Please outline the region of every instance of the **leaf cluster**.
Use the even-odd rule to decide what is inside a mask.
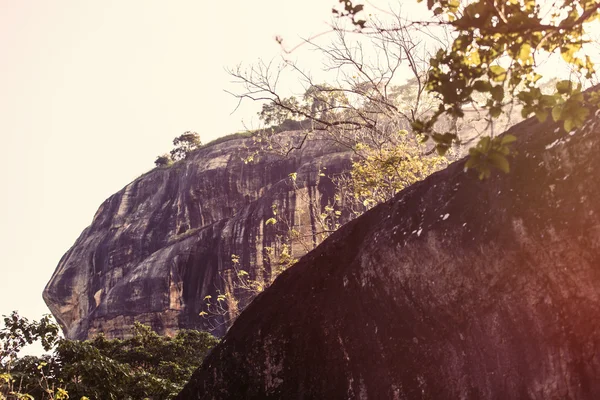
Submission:
[[[361,158],[353,163],[349,177],[341,178],[337,180],[337,191],[341,207],[350,208],[354,214],[358,215],[380,203],[390,200],[397,193],[403,189],[423,179],[432,173],[447,166],[448,158],[435,154],[428,154],[427,147],[416,137],[405,131],[399,131],[393,142],[385,146],[377,148],[361,144],[357,150],[361,152]]]

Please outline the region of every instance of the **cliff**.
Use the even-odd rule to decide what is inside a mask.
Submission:
[[[511,174],[499,173],[482,183],[471,173],[463,173],[464,159],[401,192],[393,200],[378,206],[340,229],[284,273],[244,311],[177,398],[181,399],[595,399],[600,398],[600,198],[598,175],[600,168],[600,111],[581,129],[567,133],[551,122],[524,121],[508,131],[518,137],[518,153],[511,161]]]
[[[232,268],[231,255],[238,255],[243,267],[257,280],[272,272],[261,270],[265,248],[272,247],[281,233],[277,226],[264,224],[273,215],[272,204],[301,233],[312,237],[311,244],[317,243],[313,204],[323,207],[332,200],[334,188],[331,180],[320,175],[320,170],[329,176],[348,170],[350,154],[324,141],[312,140],[285,158],[265,153],[255,162],[246,164],[241,160],[256,149],[251,139],[236,139],[202,148],[170,168],[156,169],[135,180],[103,203],[98,210],[90,226],[84,230],[71,249],[63,256],[43,294],[44,299],[69,339],[85,339],[103,331],[108,337],[122,337],[128,334],[135,320],[150,325],[159,333],[170,333],[181,328],[205,329],[207,321],[198,315],[205,309],[205,297],[233,290],[224,273]],[[219,326],[215,333],[223,334],[227,327],[225,316],[214,324]],[[287,132],[281,135],[287,135],[300,144],[303,134]],[[296,257],[307,251],[298,246],[292,250]],[[297,172],[295,183],[288,175]]]

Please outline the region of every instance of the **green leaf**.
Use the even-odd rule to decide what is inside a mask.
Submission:
[[[507,134],[503,136],[502,137],[500,144],[501,142],[501,145],[507,145],[517,141],[517,139],[514,135],[508,134]]]
[[[470,65],[476,65],[476,66],[481,64],[481,59],[478,51],[476,50],[474,50],[468,55],[466,59]]]
[[[460,0],[449,0],[448,2],[448,6],[450,10],[450,11],[454,12],[458,10],[458,8],[460,5]]]
[[[481,138],[477,145],[477,147],[481,152],[486,153],[490,150],[491,144],[491,138],[488,136]]]
[[[560,120],[562,116],[563,107],[562,105],[558,105],[552,108],[552,116],[554,121],[556,122]]]
[[[473,89],[479,92],[489,92],[492,88],[491,84],[488,81],[476,80],[473,85]]]
[[[568,132],[571,131],[574,126],[574,121],[571,119],[566,119],[564,122],[564,130]]]
[[[539,122],[545,122],[549,114],[548,110],[546,109],[538,109],[535,114]]]
[[[476,161],[474,157],[472,156],[470,156],[467,160],[465,164],[465,169],[467,170],[474,167],[476,163]]]
[[[507,160],[505,156],[499,153],[495,152],[492,153],[488,155],[488,159],[491,165],[497,168],[506,173],[508,173],[510,169],[508,160]]]
[[[274,217],[270,218],[266,220],[265,225],[271,225],[276,223],[277,221]]]
[[[502,109],[503,108],[494,106],[495,107],[491,107],[489,111],[491,117],[494,118],[498,118],[502,113]]]
[[[478,169],[479,173],[479,179],[482,180],[489,178],[491,174],[491,169],[490,171],[489,167],[484,166],[480,166]]]
[[[492,87],[490,90],[491,95],[494,100],[499,102],[503,100],[504,96],[504,88],[500,85],[499,85]]]
[[[557,99],[554,95],[542,95],[540,98],[539,103],[541,107],[552,107],[556,105]]]

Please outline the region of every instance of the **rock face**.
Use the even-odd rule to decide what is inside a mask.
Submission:
[[[105,201],[98,210],[91,225],[85,229],[72,248],[64,255],[43,294],[47,304],[69,339],[85,339],[101,331],[109,337],[122,337],[128,334],[135,320],[150,325],[159,333],[170,333],[181,328],[205,328],[206,320],[198,315],[205,307],[204,297],[228,290],[227,277],[222,273],[232,269],[231,255],[238,255],[242,264],[256,280],[272,271],[260,271],[257,266],[262,266],[265,248],[272,247],[281,232],[277,225],[266,225],[265,221],[273,216],[272,205],[301,233],[313,237],[311,243],[316,245],[315,206],[322,207],[332,200],[334,188],[330,179],[320,176],[320,169],[329,176],[349,170],[350,155],[323,141],[312,140],[285,159],[275,155],[262,155],[258,161],[246,164],[241,159],[253,151],[252,139],[236,139],[199,150],[186,160],[166,169],[156,169],[139,178]],[[303,136],[299,133],[283,133],[299,144]],[[307,253],[303,248],[293,248],[295,256]],[[223,334],[227,326],[223,323],[214,333]],[[297,172],[295,183],[288,175]]]
[[[511,161],[512,174],[500,173],[482,183],[471,173],[463,173],[464,161],[460,161],[401,192],[395,198],[347,224],[284,273],[243,312],[178,397],[183,399],[600,399],[600,187],[598,176],[600,169],[600,112],[582,129],[565,134],[556,124],[527,120],[509,130],[518,137],[518,153]]]

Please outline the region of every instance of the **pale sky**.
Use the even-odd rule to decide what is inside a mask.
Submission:
[[[54,1],[0,0],[0,146],[0,167],[4,173],[3,190],[0,197],[0,316],[17,309],[23,315],[35,319],[48,312],[41,295],[61,256],[70,248],[104,200],[153,166],[155,157],[170,150],[172,139],[187,130],[197,131],[205,142],[258,124],[254,117],[260,106],[249,103],[230,116],[238,102],[223,90],[233,88],[225,69],[242,62],[249,64],[260,58],[271,60],[281,52],[273,37],[280,35],[290,44],[298,43],[305,37],[325,31],[336,0],[242,0],[209,2],[200,0],[58,0]],[[294,53],[306,66],[321,61],[302,49]],[[414,0],[405,3],[417,8]]]
[[[5,178],[0,199],[0,316],[17,309],[24,315],[36,319],[48,311],[40,295],[61,257],[90,223],[99,205],[109,196],[152,167],[155,156],[171,150],[173,138],[187,130],[198,131],[204,142],[243,129],[242,118],[249,125],[258,108],[251,104],[231,116],[237,101],[225,92],[230,80],[224,69],[242,62],[252,63],[259,57],[269,60],[281,52],[273,36],[280,35],[290,42],[299,42],[299,35],[307,36],[325,30],[334,0],[185,1],[119,0],[25,1],[0,0],[0,146],[3,150],[0,163]]]

